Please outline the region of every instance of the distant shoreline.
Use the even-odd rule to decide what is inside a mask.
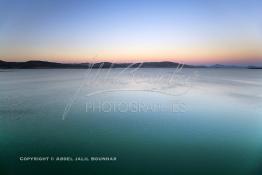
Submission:
[[[92,63],[94,64],[88,63],[80,63],[72,64],[62,63],[43,61],[37,61],[15,62],[8,62],[0,60],[0,69],[85,69],[90,68],[94,69],[121,68],[183,68],[235,68],[239,68],[258,69],[262,69],[262,67],[250,66],[243,67],[239,66],[231,65],[223,65],[217,64],[209,66],[199,65],[194,65],[182,64],[174,62],[165,61],[159,62],[154,62],[132,63],[116,63],[106,62]]]

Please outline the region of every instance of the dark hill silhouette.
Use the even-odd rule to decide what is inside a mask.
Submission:
[[[262,69],[262,67],[254,66],[248,66],[248,69]]]
[[[76,63],[78,64],[61,63],[35,60],[23,62],[8,62],[1,60],[0,61],[0,69],[58,69],[60,68],[67,69],[65,68],[83,69],[89,68],[91,65],[93,69],[102,68],[125,68],[131,65],[132,64],[131,68],[137,68],[135,67],[141,66],[141,68],[176,68],[181,64],[174,62],[167,61],[157,62],[143,62],[142,66],[141,63],[121,63],[101,62],[93,64],[87,63]],[[185,68],[239,68],[258,69],[262,69],[262,67],[253,66],[249,66],[245,67],[233,65],[225,65],[217,64],[209,66],[204,66],[188,65],[186,64],[182,66]]]
[[[54,62],[42,61],[37,61],[17,62],[8,62],[0,60],[0,68],[5,69],[36,69],[43,68],[41,69],[56,68],[78,68],[82,69],[91,67],[89,63],[71,64],[58,63]],[[144,62],[141,66],[141,68],[175,68],[179,66],[179,63],[171,62],[163,61],[165,62]],[[130,63],[117,63],[103,62],[99,62],[101,63],[97,63],[93,64],[92,68],[96,69],[97,68],[123,68],[127,67],[132,64]],[[201,68],[206,66],[200,66],[184,65],[184,68]],[[137,67],[141,64],[140,63],[136,63],[131,66],[133,68]]]

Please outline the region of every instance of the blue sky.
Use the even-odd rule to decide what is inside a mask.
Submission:
[[[15,61],[36,59],[66,62],[101,61],[114,61],[118,62],[139,61],[164,60],[178,61],[193,64],[214,63],[237,64],[258,64],[262,62],[262,1],[254,0],[213,0],[190,0],[186,1],[166,0],[151,1],[141,0],[74,0],[0,0],[0,59]]]

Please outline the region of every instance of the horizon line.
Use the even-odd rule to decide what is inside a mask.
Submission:
[[[122,62],[103,61],[91,62],[64,62],[52,61],[37,59],[33,59],[22,61],[7,61],[3,59],[0,59],[0,61],[6,62],[9,63],[18,63],[35,62],[46,62],[50,63],[65,64],[76,64],[74,65],[81,64],[96,64],[103,63],[120,64],[129,64],[146,63],[157,63],[166,62],[175,63],[183,65],[196,66],[217,66],[215,65],[222,66],[235,66],[239,67],[252,66],[256,66],[261,67],[260,65],[256,65],[253,63],[250,64],[246,63],[236,63],[232,64],[224,63],[206,63],[200,64],[202,63],[197,64],[191,63],[184,63],[173,61],[168,60],[158,61],[146,61]]]

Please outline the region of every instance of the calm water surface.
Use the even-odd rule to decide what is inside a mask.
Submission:
[[[260,70],[232,69],[184,69],[176,74],[172,81],[168,81],[169,75],[173,75],[173,69],[143,69],[133,74],[118,74],[123,70],[115,69],[109,73],[105,70],[95,70],[91,71],[70,69],[64,70],[6,70],[0,71],[0,174],[6,175],[27,174],[126,174],[170,174],[185,175],[189,174],[226,175],[262,175],[262,75]],[[19,162],[19,156],[110,156],[117,157],[117,161],[113,162]]]

